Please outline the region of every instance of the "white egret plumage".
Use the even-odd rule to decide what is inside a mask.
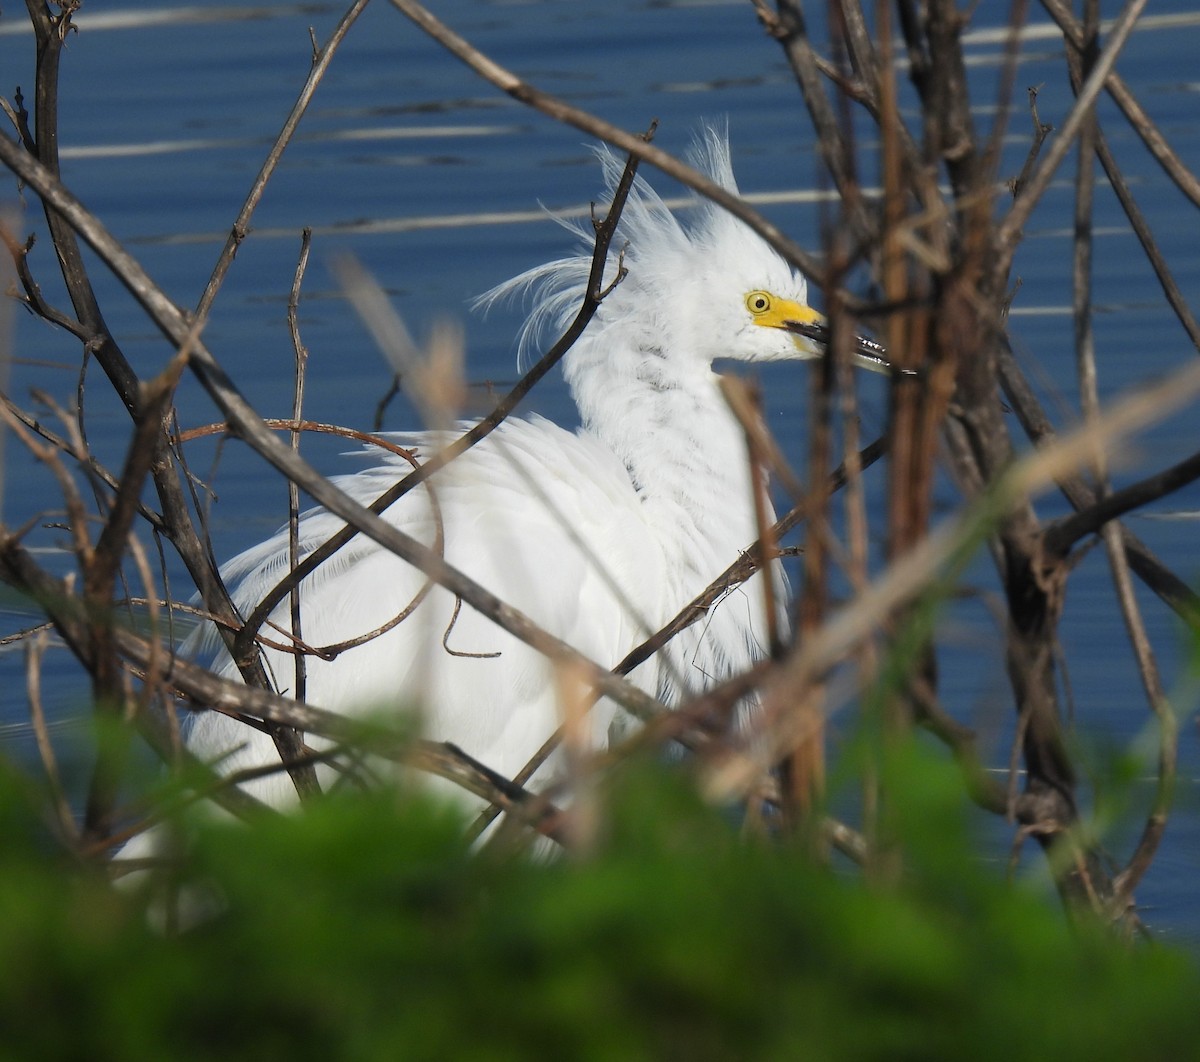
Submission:
[[[616,241],[629,274],[610,292],[562,365],[583,424],[573,433],[541,418],[511,419],[432,478],[447,561],[598,663],[614,664],[696,595],[755,539],[754,479],[744,434],[719,389],[713,360],[765,361],[812,358],[821,354],[822,317],[808,306],[805,280],[745,224],[711,204],[699,204],[686,226],[640,178],[625,205]],[[560,710],[550,663],[468,607],[457,614],[454,596],[435,587],[403,623],[330,661],[312,658],[307,665],[307,700],[346,715],[416,708],[427,737],[452,742],[503,775],[514,775],[557,727]],[[425,581],[422,574],[361,535],[300,584],[302,635],[308,645],[334,644],[384,624],[411,603]],[[722,599],[705,618],[636,670],[631,679],[670,704],[751,664],[767,650],[761,574]],[[591,247],[579,255],[540,266],[500,286],[485,299],[526,293],[533,303],[524,341],[570,318],[584,297]],[[271,739],[213,711],[196,717],[186,737],[191,751],[227,772],[278,761]],[[222,573],[246,614],[286,571],[290,551],[285,530],[233,560]],[[387,510],[384,518],[428,544],[438,533],[428,491],[418,488]],[[410,467],[387,457],[336,482],[347,494],[368,505]],[[710,131],[696,149],[696,163],[722,186],[736,192],[726,137]],[[342,528],[340,519],[319,508],[302,515],[300,556]],[[252,781],[248,790],[277,807],[295,800],[290,780],[282,773]],[[617,709],[603,701],[590,714],[591,741],[602,747]],[[285,693],[294,665],[288,655],[265,648],[266,661]],[[429,432],[396,436],[423,456],[436,451],[446,439]],[[621,174],[621,160],[600,152],[610,190]],[[859,359],[869,367],[885,367],[879,352],[862,346]],[[286,602],[273,619],[287,629]],[[227,657],[218,669],[235,674]]]

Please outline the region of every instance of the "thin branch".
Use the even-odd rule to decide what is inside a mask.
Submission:
[[[115,722],[121,719],[120,707],[125,698],[117,652],[112,640],[111,609],[115,586],[136,513],[139,496],[151,466],[156,441],[161,437],[161,425],[185,362],[177,356],[156,379],[141,387],[136,425],[119,482],[117,494],[94,548],[82,559],[84,607],[96,619],[91,625],[91,674],[96,710]],[[101,743],[86,802],[85,835],[91,840],[111,834],[116,797],[125,767],[126,748],[119,742]]]
[[[1019,196],[1027,185],[1034,166],[1047,136],[1053,131],[1054,127],[1041,121],[1037,109],[1038,87],[1034,86],[1027,89],[1029,106],[1033,127],[1033,136],[1025,161],[1019,174],[1011,183],[1011,191],[1014,197]]]
[[[298,317],[301,287],[311,248],[311,229],[306,227],[302,232],[300,252],[287,306],[287,318],[295,359],[295,376],[292,417],[297,424],[301,421],[302,415],[308,351],[301,340]],[[294,481],[288,481],[288,570],[294,570],[299,559],[300,515],[299,491]],[[299,583],[296,583],[289,594],[290,634],[297,640],[302,639],[302,616]],[[294,661],[294,697],[300,701],[306,701],[307,683],[306,657],[304,653],[296,653]],[[290,444],[293,451],[299,453],[300,431],[294,428],[290,434]]]
[[[1082,538],[1098,532],[1107,524],[1126,514],[1159,500],[1188,484],[1200,479],[1200,451],[1168,468],[1157,472],[1120,490],[1093,500],[1087,507],[1047,525],[1043,534],[1043,541],[1047,551],[1057,555],[1063,555]]]
[[[16,420],[83,467],[89,475],[95,477],[116,493],[119,483],[117,477],[100,463],[93,454],[81,452],[71,441],[55,432],[40,419],[17,406],[8,396],[0,394],[0,402]],[[162,516],[138,500],[138,515],[157,530],[162,530],[164,523]]]
[[[78,842],[79,834],[69,800],[63,785],[53,745],[49,735],[41,692],[42,663],[49,639],[47,629],[41,628],[29,641],[26,647],[26,687],[29,703],[31,723],[59,826],[64,836],[74,842]]]
[[[869,242],[878,233],[878,223],[866,208],[853,163],[853,156],[834,109],[825,93],[824,84],[816,61],[817,57],[808,36],[802,8],[795,0],[777,0],[778,15],[768,27],[773,36],[780,42],[798,83],[815,130],[817,147],[853,224],[858,239]]]
[[[1114,70],[1105,77],[1104,87],[1126,117],[1131,127],[1166,173],[1195,206],[1200,207],[1200,180],[1183,164],[1178,155],[1169,145],[1154,121],[1141,106],[1122,78]],[[1060,27],[1071,46],[1077,50],[1083,48],[1084,36],[1082,24],[1075,18],[1063,0],[1041,0],[1042,5]]]
[[[1022,230],[1063,160],[1082,124],[1092,111],[1095,101],[1148,0],[1128,0],[1116,22],[1103,50],[1098,56],[1094,67],[1079,92],[1074,106],[1022,192],[996,230],[994,238],[998,256],[993,275],[1001,278],[1007,273]]]
[[[1196,348],[1200,351],[1200,326],[1174,278],[1126,181],[1103,133],[1096,129],[1094,148],[1108,179],[1157,278],[1168,302]],[[1067,55],[1068,70],[1073,88],[1077,93],[1082,81],[1081,58],[1078,45],[1073,39]],[[1159,141],[1156,130],[1150,126],[1153,137],[1147,144]],[[1191,178],[1192,182],[1200,188],[1200,183]],[[1135,122],[1135,129],[1141,129]]]
[[[202,326],[221,287],[241,243],[247,236],[251,219],[270,180],[308,107],[340,44],[370,0],[354,0],[337,24],[323,48],[313,53],[310,72],[290,112],[266,157],[241,209],[232,226],[228,237],[194,313],[198,329]]]
[[[1163,565],[1148,547],[1126,528],[1122,526],[1122,540],[1132,568],[1142,581],[1170,607],[1185,619],[1200,615],[1200,597],[1181,579]],[[1036,395],[1021,371],[1009,347],[1003,342],[997,356],[1000,379],[1006,396],[1028,437],[1040,447],[1050,446],[1058,437]],[[1058,479],[1059,489],[1077,511],[1086,511],[1097,504],[1095,493],[1073,472]],[[1083,536],[1055,530],[1052,524],[1049,533],[1074,541]],[[1097,528],[1104,522],[1097,517],[1092,517]],[[1113,497],[1121,499],[1123,491]]]

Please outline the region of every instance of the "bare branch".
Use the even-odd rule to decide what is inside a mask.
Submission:
[[[313,54],[310,73],[266,158],[237,217],[233,223],[228,237],[194,313],[197,329],[201,328],[222,285],[239,247],[248,234],[250,222],[264,192],[312,99],[340,44],[370,0],[354,0],[340,20],[323,48]]]
[[[1169,145],[1151,116],[1143,109],[1122,78],[1114,70],[1105,77],[1104,87],[1125,115],[1130,125],[1162,168],[1194,205],[1200,208],[1200,180],[1183,164],[1178,155]],[[1084,42],[1083,28],[1063,0],[1042,0],[1042,5],[1060,27],[1071,46],[1078,51],[1082,49]]]
[[[1001,277],[1006,274],[1019,241],[1019,235],[1064,158],[1085,119],[1090,115],[1095,101],[1145,5],[1147,0],[1127,0],[1093,69],[1080,89],[1074,107],[1060,128],[1057,136],[1031,176],[1029,181],[996,231],[995,240],[997,259],[994,276]]]

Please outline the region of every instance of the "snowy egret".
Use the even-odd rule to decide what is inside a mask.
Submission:
[[[824,319],[807,305],[806,282],[745,224],[711,204],[699,205],[687,226],[639,178],[624,209],[617,237],[629,275],[611,291],[562,365],[583,424],[575,433],[540,418],[512,419],[432,478],[447,560],[590,658],[611,665],[678,612],[757,537],[754,509],[755,478],[743,433],[719,389],[715,358],[756,362],[819,357],[823,348]],[[313,658],[307,664],[307,700],[346,715],[413,709],[427,737],[452,742],[506,777],[517,773],[560,723],[553,667],[537,653],[435,587],[401,624],[330,661]],[[426,581],[421,573],[361,536],[300,584],[302,637],[310,646],[337,643],[383,625],[411,604]],[[669,705],[750,665],[767,650],[762,573],[713,605],[709,615],[632,673],[633,680]],[[591,260],[589,246],[579,255],[539,266],[498,287],[481,301],[524,294],[533,302],[522,344],[571,318],[583,296]],[[196,716],[186,736],[191,751],[227,772],[278,762],[271,739],[213,711]],[[223,573],[240,609],[247,614],[286,571],[290,551],[285,530],[228,563]],[[387,509],[386,519],[429,544],[439,532],[429,491],[420,488]],[[336,482],[354,498],[368,505],[410,467],[386,457]],[[695,163],[721,185],[736,192],[726,136],[710,130],[696,146]],[[304,513],[300,527],[301,557],[341,528],[341,520],[321,508]],[[252,794],[278,807],[296,799],[288,776],[280,772],[247,784]],[[602,701],[589,715],[588,738],[601,748],[618,709]],[[396,435],[397,442],[427,456],[446,442],[443,434],[424,432]],[[265,660],[285,693],[294,671],[289,655],[265,648]],[[866,367],[887,371],[881,348],[862,340],[856,357]],[[619,158],[602,150],[601,159],[610,192],[623,171]],[[288,629],[286,602],[272,620]],[[228,657],[217,668],[235,674]]]

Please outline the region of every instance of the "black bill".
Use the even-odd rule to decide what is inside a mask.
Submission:
[[[898,369],[886,358],[886,348],[881,344],[864,336],[856,335],[854,339],[853,357],[860,367],[880,373],[892,375],[914,376],[918,373],[912,369]],[[789,322],[783,324],[787,331],[803,336],[824,347],[828,346],[830,331],[828,325],[822,322]]]

